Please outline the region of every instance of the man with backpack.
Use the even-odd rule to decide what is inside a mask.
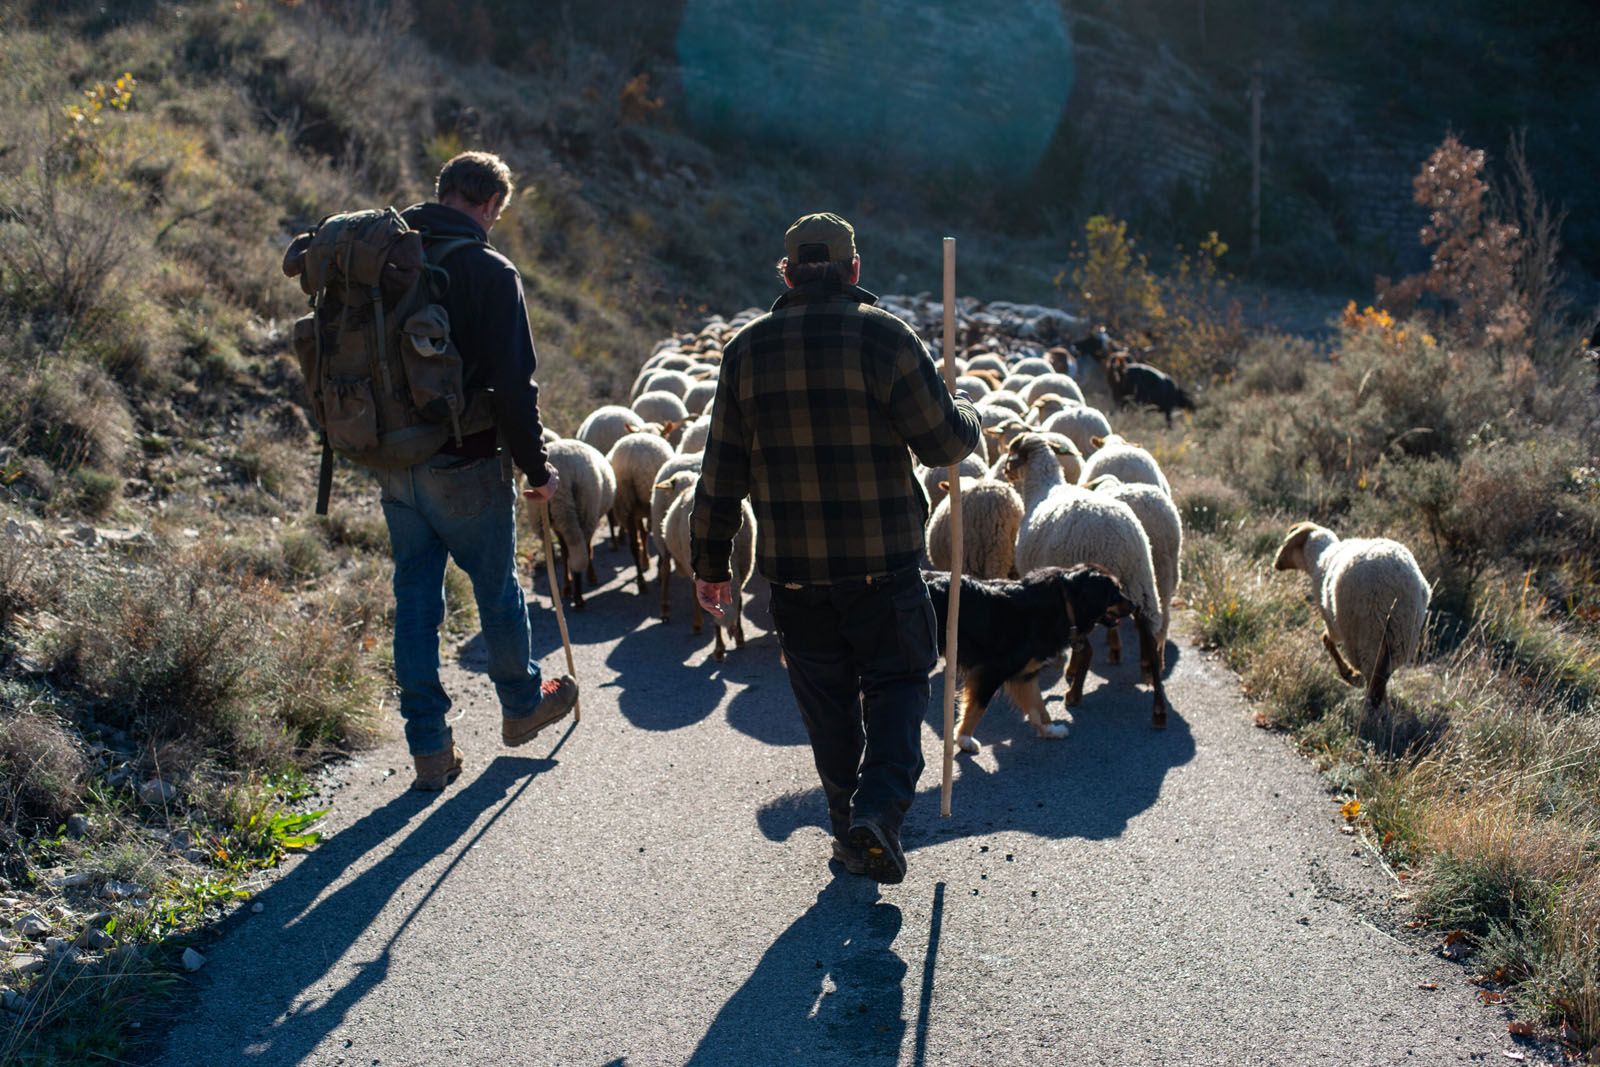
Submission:
[[[570,675],[544,681],[532,653],[526,606],[516,573],[513,463],[527,475],[526,497],[537,504],[551,499],[559,480],[544,451],[534,372],[536,361],[520,275],[513,264],[489,245],[488,235],[514,191],[509,168],[493,154],[469,151],[447,161],[436,179],[436,201],[394,211],[334,216],[291,245],[284,267],[313,298],[313,314],[296,324],[296,347],[326,447],[318,510],[325,510],[333,451],[373,469],[380,480],[395,569],[396,607],[393,656],[407,743],[415,761],[417,790],[441,790],[460,773],[464,761],[445,716],[452,705],[439,680],[439,628],[444,618],[443,579],[447,558],[453,558],[471,580],[489,660],[488,670],[503,709],[502,738],[507,746],[520,746],[574,709],[579,690]]]

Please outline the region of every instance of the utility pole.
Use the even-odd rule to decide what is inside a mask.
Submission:
[[[1249,93],[1251,105],[1251,125],[1250,140],[1251,162],[1251,259],[1257,258],[1260,251],[1261,221],[1261,112],[1264,92],[1261,63],[1258,59],[1252,66]]]

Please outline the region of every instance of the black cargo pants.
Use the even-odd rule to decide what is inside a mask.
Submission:
[[[771,607],[788,673],[809,737],[826,798],[833,834],[844,839],[853,817],[870,819],[890,833],[898,834],[924,764],[921,749],[921,726],[930,695],[929,674],[937,659],[934,610],[919,571],[914,566],[884,577],[850,579],[827,585],[771,585]]]

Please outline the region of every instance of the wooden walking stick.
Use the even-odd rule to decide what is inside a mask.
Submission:
[[[565,652],[569,673],[576,683],[577,676],[571,643],[561,602],[561,588],[556,575],[551,520],[547,501],[540,501],[538,505],[544,553],[554,609]],[[574,704],[574,722],[581,722],[581,686]]]
[[[952,783],[955,741],[955,723],[954,710],[956,687],[957,641],[960,603],[959,594],[964,551],[959,462],[949,467],[949,520],[951,535],[951,565],[946,632],[943,774],[941,792],[941,817],[949,817],[952,812]],[[955,240],[952,236],[943,238],[944,281],[943,295],[944,311],[944,337],[943,342],[944,374],[947,387],[953,395],[956,391]]]

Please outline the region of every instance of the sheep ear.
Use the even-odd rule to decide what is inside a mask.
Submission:
[[[665,481],[655,483],[653,488],[659,490],[670,490],[672,487],[672,483],[670,479]]]
[[[1097,435],[1091,437],[1091,443],[1096,449],[1103,447],[1105,443],[1105,437]]]
[[[939,489],[944,492],[948,493],[950,488],[950,482],[947,480],[943,480],[937,483]]]
[[[662,424],[662,429],[661,433],[663,437],[669,436],[681,423],[682,420],[668,420]]]
[[[1274,570],[1288,570],[1299,569],[1304,561],[1304,546],[1311,533],[1318,527],[1312,522],[1301,522],[1293,527],[1279,549],[1274,562]]]
[[[997,438],[1002,436],[1002,430],[998,427],[985,427],[983,432],[988,435]]]

